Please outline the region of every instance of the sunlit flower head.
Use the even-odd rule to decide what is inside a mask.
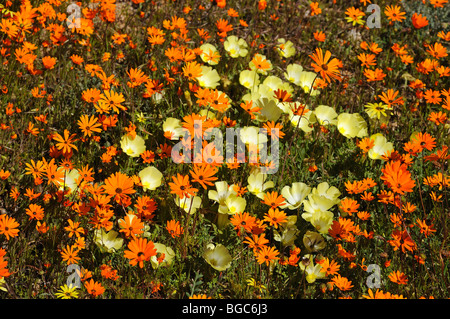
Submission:
[[[133,138],[128,134],[125,134],[121,139],[120,144],[122,149],[124,153],[131,157],[137,157],[139,156],[146,150],[145,141],[141,136],[137,135]]]

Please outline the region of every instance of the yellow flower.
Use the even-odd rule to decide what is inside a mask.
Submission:
[[[224,246],[220,244],[215,245],[213,244],[208,244],[203,254],[203,257],[207,263],[211,265],[215,269],[219,271],[223,271],[229,268],[231,265],[232,258],[230,254],[228,249]]]
[[[340,113],[337,118],[337,126],[340,133],[346,137],[349,138],[359,137],[360,138],[364,137],[368,135],[367,124],[366,122],[359,113],[352,113],[354,114],[346,113]]]
[[[100,249],[103,252],[113,253],[114,251],[118,250],[122,247],[123,243],[123,239],[119,237],[120,238],[117,238],[118,234],[118,232],[112,230],[107,233],[106,232],[103,228],[101,229],[96,229],[94,232],[94,241],[95,243]]]
[[[121,147],[124,152],[125,153],[131,157],[137,157],[141,155],[146,149],[145,143],[144,139],[140,136],[136,135],[134,139],[129,135],[127,134],[122,137],[122,138],[120,142]]]
[[[139,177],[144,190],[154,190],[162,184],[163,174],[156,168],[152,166],[149,166],[139,172]]]

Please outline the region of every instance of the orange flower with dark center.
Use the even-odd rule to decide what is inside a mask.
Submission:
[[[73,149],[78,150],[76,146],[72,143],[75,141],[76,134],[71,134],[71,136],[69,131],[65,129],[64,132],[64,137],[63,137],[58,133],[54,133],[53,138],[54,140],[58,142],[55,146],[64,153],[70,153],[72,148]]]
[[[279,259],[278,254],[279,256],[279,254],[278,250],[274,247],[263,246],[255,253],[258,264],[262,264],[264,263],[267,265]]]
[[[144,267],[144,261],[149,261],[152,256],[156,256],[157,252],[152,241],[149,241],[145,238],[134,238],[129,242],[128,246],[127,246],[129,250],[124,250],[124,257],[131,260],[128,262],[133,266],[139,264],[139,267],[142,268]]]
[[[9,217],[9,216],[5,214],[1,214],[0,217],[0,234],[2,234],[6,236],[7,240],[18,235],[19,231],[20,230],[16,228],[20,225],[13,217]]]
[[[95,297],[96,297],[103,294],[105,289],[101,284],[102,283],[97,282],[92,279],[90,281],[86,281],[84,284],[85,287],[88,293]]]
[[[44,210],[42,207],[42,206],[34,204],[30,204],[28,208],[26,209],[26,213],[29,217],[30,220],[34,220],[32,219],[38,220],[42,220],[44,217]]]
[[[202,72],[201,65],[198,63],[194,61],[192,62],[187,62],[185,66],[182,68],[183,74],[184,76],[190,80],[195,80],[199,77],[202,76]]]
[[[411,178],[411,174],[407,171],[406,166],[399,161],[391,161],[385,165],[385,166],[382,170],[383,175],[379,178],[384,180],[387,185],[391,188],[393,192],[402,195],[406,192],[412,192],[415,185],[415,181]]]
[[[184,229],[181,226],[179,222],[180,221],[171,220],[169,221],[167,221],[166,228],[172,238],[175,238],[180,236],[184,233]]]
[[[126,200],[129,194],[137,192],[133,189],[134,185],[133,179],[124,174],[120,172],[116,172],[106,179],[104,188],[106,193],[111,196],[113,196],[116,201],[119,202]]]
[[[357,201],[350,198],[343,198],[345,199],[341,200],[341,203],[339,207],[341,210],[345,212],[351,216],[353,213],[357,212],[360,205],[357,202]]]
[[[388,240],[388,242],[394,249],[394,251],[401,249],[404,254],[407,250],[411,252],[412,252],[416,249],[416,245],[409,234],[406,230],[402,231],[397,229],[393,231],[392,236],[393,240]]]
[[[340,62],[336,57],[330,60],[331,56],[331,52],[327,50],[324,57],[322,48],[317,48],[314,54],[308,56],[316,63],[311,63],[311,65],[314,69],[315,72],[320,73],[321,77],[329,83],[333,80],[339,80],[341,79],[339,70]]]
[[[211,183],[219,178],[213,176],[218,172],[218,168],[214,166],[206,164],[194,164],[194,168],[190,172],[192,177],[192,181],[195,182],[199,183],[204,189],[207,189],[207,185],[212,186],[215,184]]]
[[[322,267],[320,271],[323,272],[325,272],[326,276],[339,274],[338,273],[340,266],[336,261],[332,260],[331,261],[327,258],[325,258],[320,261],[320,264]]]
[[[350,281],[345,277],[343,277],[339,274],[336,274],[338,275],[333,277],[331,282],[330,283],[336,286],[336,287],[342,291],[347,291],[352,289],[350,288],[353,288],[352,282]]]
[[[279,225],[284,224],[287,220],[287,215],[282,211],[278,210],[278,208],[272,209],[274,208],[270,208],[268,212],[269,213],[266,213],[263,220],[268,222],[270,226],[275,226],[273,227],[277,229]]]
[[[390,21],[390,23],[398,21],[399,22],[407,18],[405,16],[406,13],[401,11],[401,7],[397,5],[393,5],[391,6],[386,6],[386,7],[384,12]]]
[[[256,217],[250,215],[249,213],[245,212],[239,212],[241,213],[234,214],[230,219],[231,224],[233,225],[235,230],[237,230],[238,237],[239,235],[240,237],[242,228],[247,232],[251,232],[252,228],[255,224],[256,220]]]
[[[275,208],[285,204],[284,197],[281,195],[277,195],[279,194],[275,191],[271,192],[268,192],[264,194],[263,202],[262,200],[261,202],[263,203],[271,207],[271,208]]]
[[[420,152],[424,149],[431,151],[436,145],[436,139],[426,132],[424,133],[419,132],[419,133],[412,138],[413,143],[415,143],[419,148],[420,146]]]
[[[172,176],[173,183],[169,183],[169,185],[171,189],[171,193],[178,195],[182,200],[185,197],[190,197],[196,194],[198,190],[198,189],[192,187],[192,186],[189,180],[189,176],[188,175],[184,175],[184,176],[178,173],[177,172],[177,176]]]

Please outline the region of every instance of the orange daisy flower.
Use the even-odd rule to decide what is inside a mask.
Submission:
[[[270,226],[274,226],[277,229],[279,225],[285,223],[287,220],[287,215],[282,211],[278,210],[278,208],[272,209],[274,208],[270,208],[268,212],[264,216],[264,221],[268,222]]]
[[[144,261],[149,261],[152,256],[156,256],[157,252],[152,241],[149,241],[145,238],[134,238],[129,242],[127,246],[129,250],[124,250],[124,257],[131,260],[128,262],[133,266],[139,264],[139,267],[142,268],[144,267]]]
[[[272,208],[276,208],[280,206],[285,204],[284,197],[281,195],[277,195],[279,194],[275,191],[271,192],[268,192],[264,194],[263,202],[262,200],[261,202],[271,207]]]
[[[181,236],[184,232],[184,230],[181,226],[179,222],[180,221],[171,220],[169,221],[167,221],[166,228],[170,235],[174,238]]]
[[[169,183],[169,185],[171,189],[171,193],[178,195],[182,200],[185,196],[188,197],[195,195],[197,193],[198,189],[192,187],[189,180],[189,176],[188,175],[184,175],[184,176],[178,173],[177,172],[177,176],[172,176],[173,183]]]
[[[279,259],[278,254],[279,256],[279,254],[278,250],[274,247],[263,246],[254,254],[256,254],[256,258],[258,263],[261,264],[265,263],[267,265]]]
[[[116,172],[106,179],[105,182],[104,189],[107,194],[114,197],[117,202],[125,201],[128,197],[128,194],[132,194],[136,192],[133,188],[134,184],[133,179],[124,174],[120,172]]]
[[[9,217],[9,216],[5,214],[1,214],[0,217],[0,234],[2,234],[6,236],[7,240],[9,240],[9,239],[17,236],[20,230],[16,228],[20,225],[13,217]]]
[[[330,82],[333,80],[339,80],[341,79],[339,70],[340,62],[338,59],[334,58],[330,60],[331,56],[331,52],[327,50],[324,56],[321,48],[316,48],[315,53],[308,56],[316,63],[311,63],[311,65],[314,69],[315,72],[320,73],[321,77],[328,82]]]
[[[101,284],[102,283],[97,282],[92,279],[90,281],[86,281],[84,284],[85,287],[88,293],[93,296],[96,297],[103,294],[105,289]]]

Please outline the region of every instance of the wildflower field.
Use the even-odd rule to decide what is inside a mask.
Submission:
[[[449,185],[450,85],[449,77],[450,5],[448,0],[330,0],[326,1],[236,0],[8,0],[0,2],[0,299],[338,299],[446,299],[450,297]]]

